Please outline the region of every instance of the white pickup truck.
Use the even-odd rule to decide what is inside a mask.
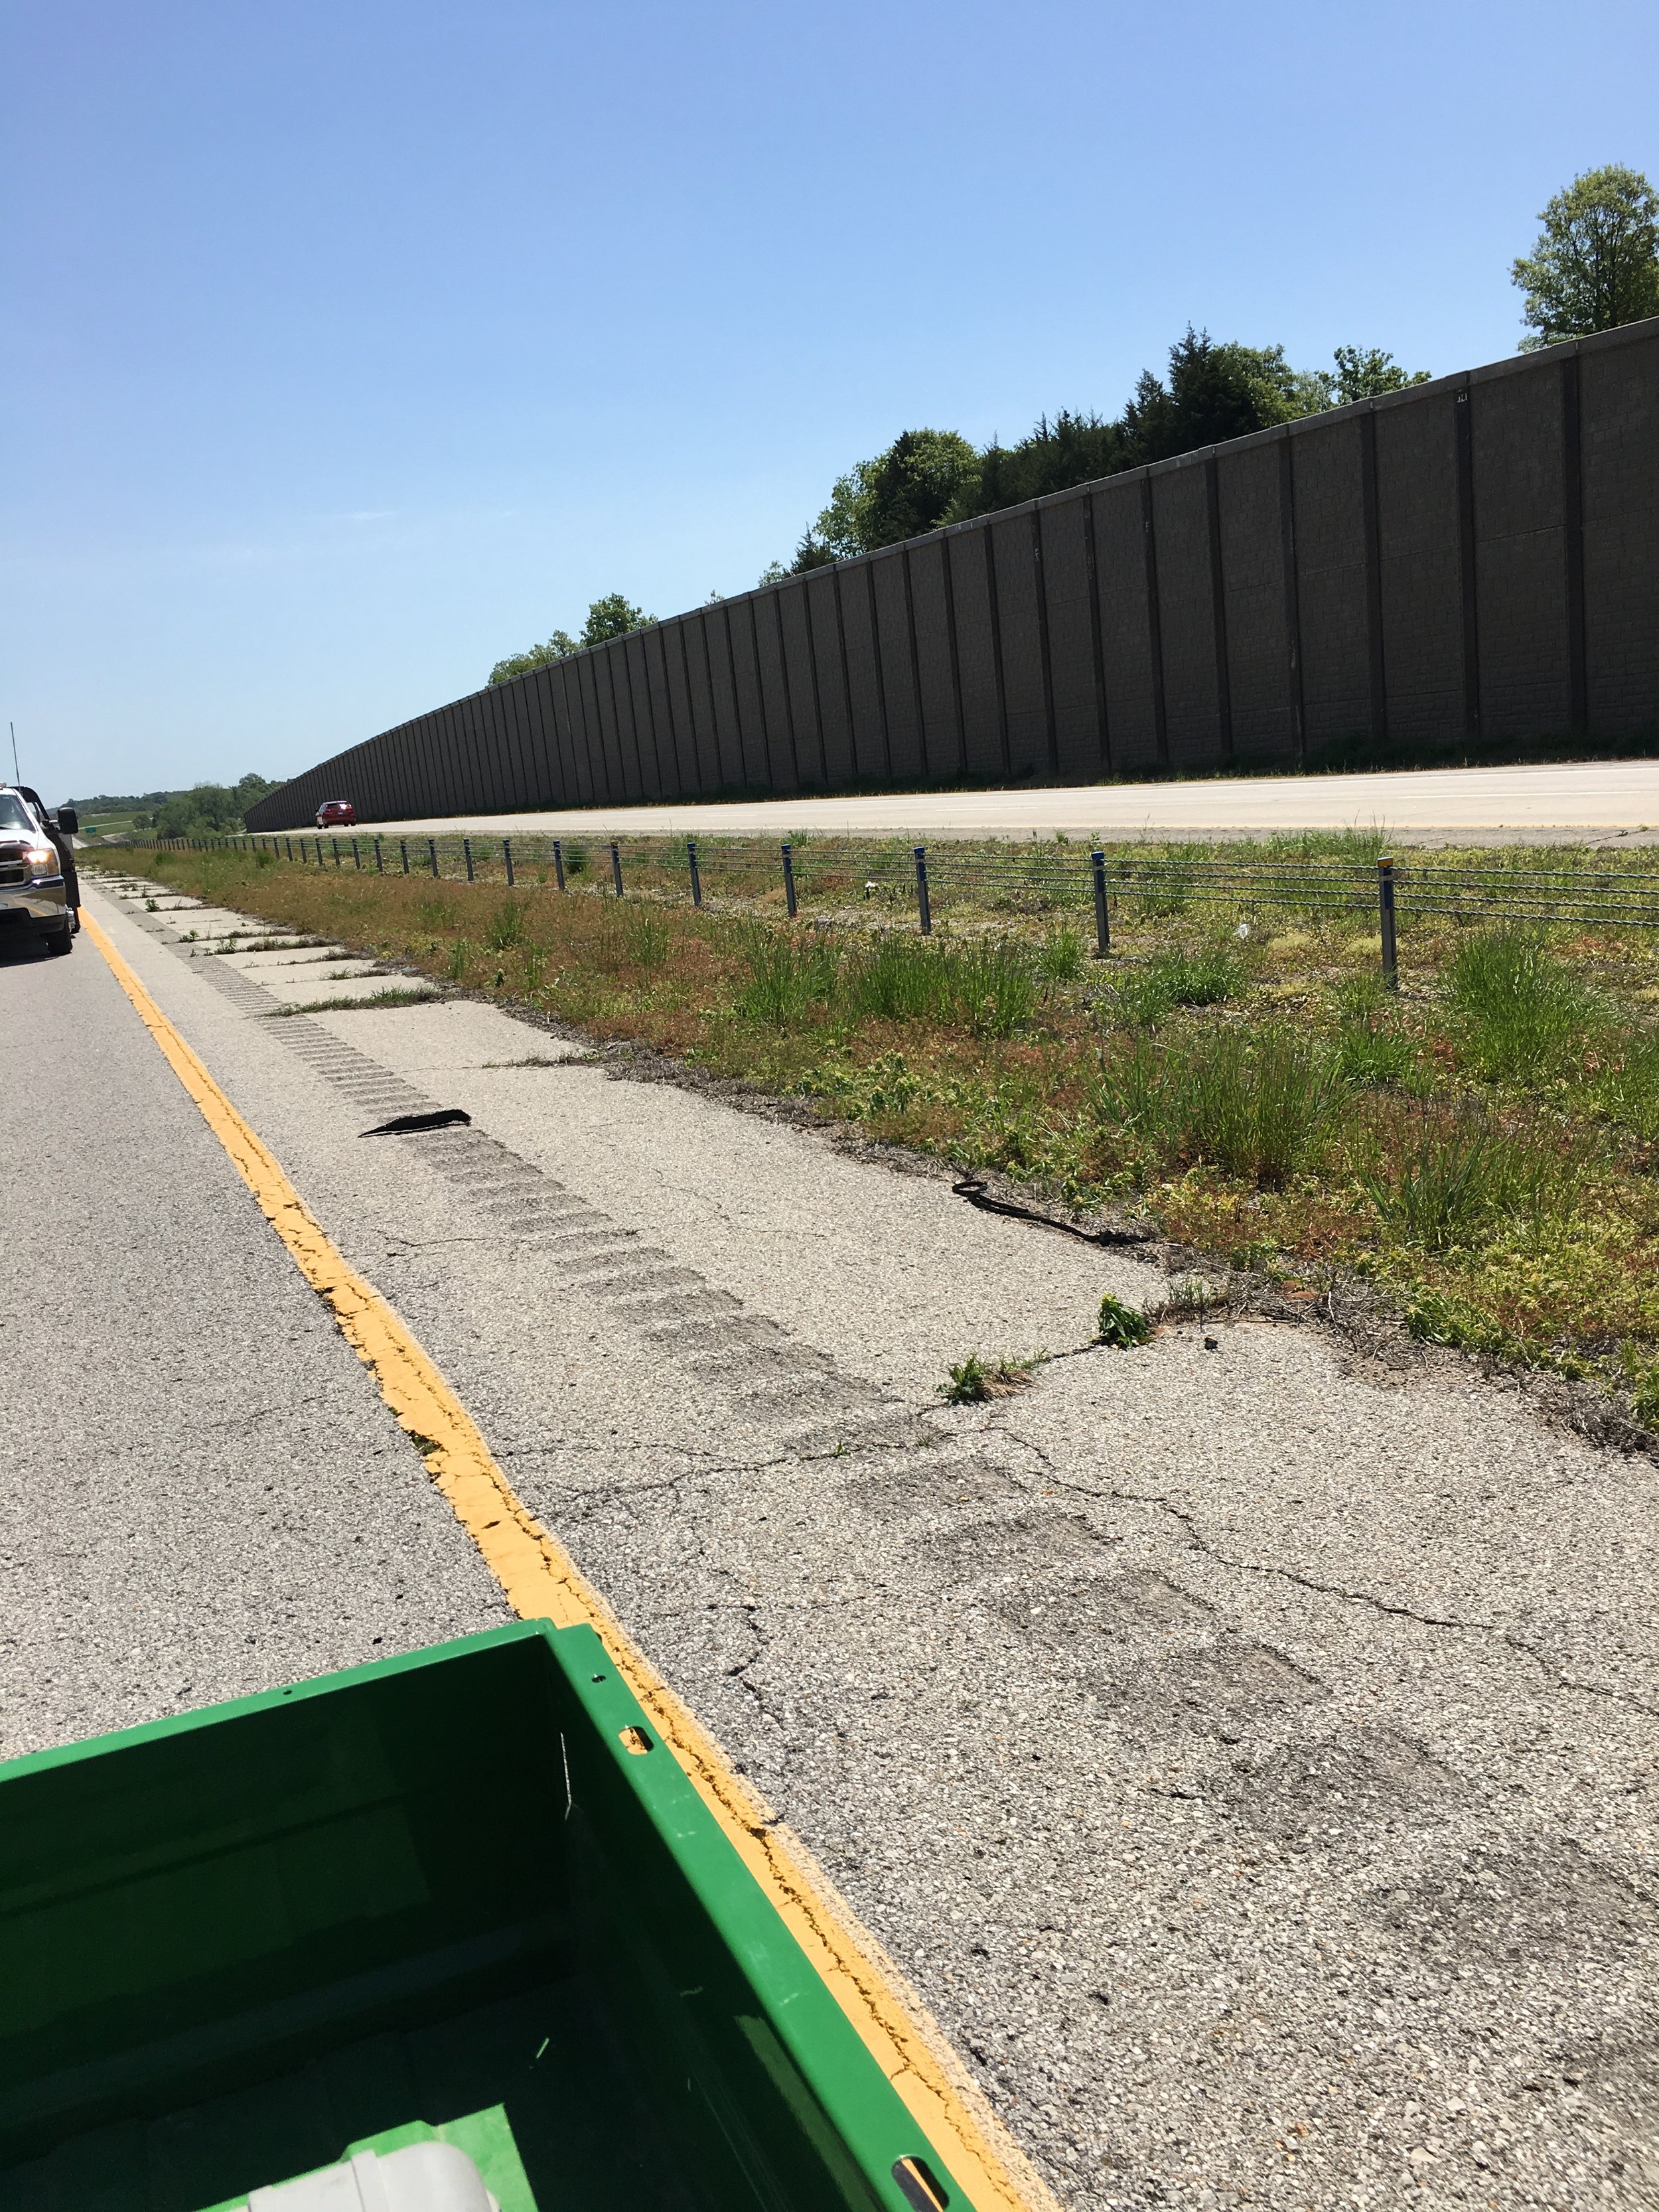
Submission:
[[[44,938],[50,953],[69,953],[78,926],[78,881],[73,857],[73,839],[79,828],[75,808],[61,806],[54,817],[29,787],[0,784],[0,943],[15,933]]]

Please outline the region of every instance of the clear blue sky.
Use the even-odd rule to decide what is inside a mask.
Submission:
[[[1319,366],[1347,341],[1441,372],[1510,353],[1521,333],[1508,264],[1532,242],[1543,200],[1579,169],[1615,160],[1658,172],[1659,10],[1632,0],[1280,9],[838,0],[838,5],[531,5],[531,0],[7,0],[3,40],[7,409],[0,718],[15,718],[26,775],[52,797],[289,772],[483,682],[497,656],[580,621],[590,598],[618,588],[659,615],[751,584],[769,557],[787,556],[840,471],[911,425],[1013,438],[1062,404],[1112,411],[1188,321]]]

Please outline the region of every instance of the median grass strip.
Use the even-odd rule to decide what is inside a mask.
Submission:
[[[267,923],[551,1018],[599,1041],[635,1041],[703,1072],[860,1125],[877,1138],[1006,1175],[1079,1209],[1133,1207],[1207,1259],[1221,1303],[1228,1267],[1253,1267],[1316,1290],[1338,1270],[1368,1277],[1396,1303],[1418,1335],[1598,1379],[1646,1423],[1659,1419],[1659,947],[1652,931],[1571,925],[1528,928],[1453,915],[1401,921],[1401,992],[1383,989],[1372,917],[1322,906],[1257,908],[1190,896],[1182,851],[1162,848],[1176,865],[1114,911],[1114,957],[1097,963],[1066,916],[953,906],[927,941],[874,900],[790,923],[765,891],[699,913],[683,899],[611,897],[604,869],[573,874],[571,890],[271,866],[223,851],[145,855],[153,876]],[[408,1003],[417,987],[347,1005]]]

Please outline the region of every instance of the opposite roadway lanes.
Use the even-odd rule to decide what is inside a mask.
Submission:
[[[1646,843],[1659,839],[1659,760],[1630,760],[1356,774],[1217,778],[1056,787],[866,793],[834,797],[646,805],[376,823],[382,834],[680,836],[908,835],[931,839],[1047,836],[1192,839],[1249,838],[1298,829],[1383,828],[1407,843],[1590,842]]]
[[[1659,1470],[1549,1425],[1525,1396],[1449,1358],[1380,1369],[1310,1323],[1172,1327],[1132,1354],[1089,1347],[1100,1291],[1154,1297],[1157,1270],[963,1207],[939,1174],[907,1172],[670,1083],[633,1081],[493,1007],[464,1002],[295,1015],[333,959],[218,949],[235,916],[88,888],[116,949],[270,1148],[344,1255],[393,1304],[461,1396],[525,1504],[560,1535],[642,1646],[895,1955],[1046,2180],[1069,2208],[1175,2204],[1643,2206],[1655,2197],[1659,1656],[1652,1599]],[[88,944],[68,960],[0,968],[15,1079],[4,1109],[27,1261],[7,1273],[9,1433],[0,1701],[11,1749],[213,1698],[492,1620],[495,1601],[466,1540]],[[1029,1391],[986,1407],[941,1407],[936,1389],[949,1358],[1056,1352]],[[471,1126],[368,1143],[371,1123],[432,1105],[464,1108]]]

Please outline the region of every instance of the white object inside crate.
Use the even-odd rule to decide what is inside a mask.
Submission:
[[[501,2212],[497,2200],[486,2188],[473,2160],[453,2145],[427,2141],[384,2154],[364,2149],[345,2162],[287,2182],[253,2190],[248,2198],[248,2212]]]

